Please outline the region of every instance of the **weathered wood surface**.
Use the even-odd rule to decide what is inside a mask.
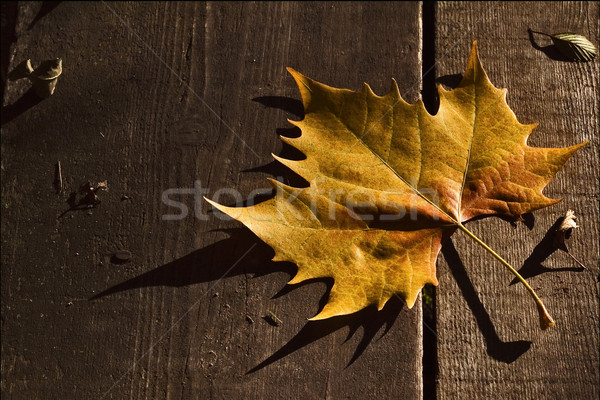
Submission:
[[[523,223],[513,227],[507,222],[491,218],[467,224],[473,231],[514,265],[520,267],[529,259],[522,271],[544,302],[556,321],[556,327],[544,332],[539,330],[536,309],[524,288],[519,284],[508,286],[513,277],[504,268],[464,235],[456,235],[452,238],[456,251],[448,244],[438,262],[439,287],[437,291],[438,379],[436,391],[439,399],[497,398],[506,399],[593,399],[599,396],[598,185],[598,142],[599,108],[598,61],[591,63],[573,63],[556,60],[533,47],[528,37],[527,28],[553,33],[571,30],[585,35],[598,45],[598,2],[485,2],[441,2],[436,9],[436,55],[438,82],[451,84],[457,80],[451,75],[463,72],[468,58],[470,42],[478,40],[481,59],[492,82],[497,87],[508,88],[508,103],[521,123],[540,122],[527,143],[534,146],[563,147],[590,140],[590,144],[574,156],[544,192],[551,198],[564,198],[560,204],[535,212],[535,224],[531,231]],[[536,248],[548,230],[570,208],[576,212],[580,227],[569,242],[571,250],[589,268],[582,272],[566,254],[558,251],[544,259],[544,245]],[[535,37],[541,47],[551,45],[547,37]]]
[[[271,251],[235,222],[220,219],[202,202],[196,214],[192,194],[169,195],[187,205],[191,215],[179,221],[162,220],[162,215],[179,213],[161,200],[165,189],[193,188],[196,180],[213,195],[218,189],[233,188],[248,196],[255,188],[267,188],[265,177],[275,175],[292,182],[300,181],[270,159],[270,152],[299,156],[281,145],[276,134],[296,135],[284,119],[300,119],[299,97],[286,65],[330,85],[358,89],[364,80],[380,95],[388,89],[391,76],[396,78],[406,100],[416,101],[421,85],[421,5],[417,3],[386,4],[326,3],[245,4],[229,3],[59,3],[26,3],[19,5],[18,39],[11,49],[12,66],[28,57],[35,61],[60,56],[66,65],[55,95],[43,102],[32,101],[24,81],[8,83],[2,115],[2,396],[8,398],[300,398],[422,398],[422,328],[420,307],[408,311],[395,301],[378,314],[368,310],[356,316],[306,325],[322,304],[326,284],[314,283],[275,296],[295,269],[290,265],[269,263]],[[598,398],[598,327],[598,61],[582,64],[559,61],[549,49],[537,50],[528,39],[527,28],[553,32],[572,30],[586,35],[598,44],[598,3],[447,3],[440,3],[425,12],[424,28],[436,47],[423,49],[435,63],[438,82],[451,86],[465,67],[472,40],[477,40],[485,68],[495,86],[508,88],[508,101],[521,123],[540,122],[529,141],[531,145],[555,147],[591,140],[564,168],[545,192],[551,197],[562,197],[564,202],[536,213],[533,229],[491,218],[468,224],[471,229],[526,274],[558,323],[552,330],[540,332],[532,302],[521,285],[508,285],[513,276],[474,243],[458,233],[445,246],[438,262],[440,285],[436,292],[437,338],[437,354],[437,380],[426,374],[426,393],[441,399],[474,398]],[[552,224],[569,208],[576,210],[581,227],[570,240],[571,249],[589,268],[583,272],[561,251],[549,255],[542,240]],[[110,191],[99,193],[102,203],[94,209],[66,212],[68,194],[87,181],[108,181]],[[65,193],[54,192],[54,163],[61,160]],[[134,253],[130,263],[115,263],[110,256],[121,247]],[[261,318],[271,310],[284,322],[276,328]],[[535,37],[542,47],[550,44],[544,37]]]
[[[14,399],[49,398],[182,399],[397,398],[421,398],[421,312],[419,306],[410,311],[393,301],[378,315],[371,310],[356,316],[306,325],[306,319],[317,312],[326,288],[323,283],[307,284],[276,298],[270,298],[284,287],[294,267],[269,263],[271,252],[235,222],[220,220],[203,202],[195,219],[193,195],[170,195],[188,205],[191,215],[179,221],[162,221],[161,216],[179,212],[161,201],[165,189],[193,187],[196,180],[213,195],[220,188],[234,188],[247,195],[256,188],[266,188],[268,175],[291,175],[271,161],[270,153],[283,151],[276,130],[290,127],[285,118],[299,119],[298,92],[285,67],[290,66],[327,84],[358,89],[365,80],[381,95],[396,76],[404,97],[415,102],[420,89],[421,4],[417,3],[379,4],[339,3],[61,3],[38,19],[39,2],[19,5],[18,39],[11,50],[12,66],[28,57],[35,61],[62,56],[65,66],[54,96],[36,104],[25,94],[27,82],[8,83],[2,130],[2,397]],[[102,203],[94,209],[66,212],[68,194],[86,182],[108,181],[109,192],[99,192]],[[59,195],[53,188],[55,162],[61,161],[65,191]],[[119,264],[110,259],[116,249],[128,249],[133,255],[131,262]],[[271,310],[284,322],[277,328],[261,318]],[[115,289],[96,299],[89,299],[116,285]]]

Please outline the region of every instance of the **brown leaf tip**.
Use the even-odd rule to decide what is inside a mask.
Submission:
[[[538,304],[537,306],[539,315],[540,322],[540,326],[542,330],[545,330],[555,325],[555,321],[553,319],[549,314],[543,304],[539,303]]]

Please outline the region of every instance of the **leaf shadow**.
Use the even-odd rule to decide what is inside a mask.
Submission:
[[[58,6],[63,2],[61,1],[43,1],[39,10],[35,17],[33,19],[30,23],[27,29],[27,30],[31,30],[37,23],[40,20],[51,12]]]
[[[397,297],[392,297],[380,312],[374,307],[368,307],[356,313],[317,321],[310,321],[287,343],[277,351],[256,366],[245,373],[251,374],[264,368],[308,345],[345,327],[350,329],[344,342],[350,340],[361,326],[363,330],[363,335],[346,367],[352,365],[363,353],[383,326],[386,326],[379,339],[385,336],[391,328],[405,305],[404,301]],[[324,296],[322,303],[326,300]]]
[[[448,265],[452,275],[456,281],[467,304],[474,316],[477,324],[485,340],[487,354],[495,360],[509,364],[515,361],[526,352],[530,349],[532,342],[523,340],[508,342],[502,341],[499,337],[489,315],[481,302],[456,249],[451,239],[448,237],[442,241],[442,253]]]
[[[436,77],[436,82],[445,86],[449,89],[455,89],[460,83],[462,81],[463,75],[459,73],[455,74],[450,74],[441,76],[437,78]]]
[[[536,41],[534,36],[534,32],[528,27],[528,32],[529,40],[533,48],[542,52],[549,58],[556,61],[571,62],[575,62],[574,60],[569,58],[564,55],[553,45],[544,46],[540,46]]]
[[[556,231],[564,219],[564,217],[559,217],[551,227],[547,231],[541,241],[537,244],[528,258],[524,262],[518,272],[525,279],[537,276],[544,273],[549,272],[569,271],[578,272],[584,271],[584,268],[580,267],[573,267],[551,268],[545,267],[542,263],[557,250],[553,243]],[[520,281],[516,278],[511,281],[509,285],[514,285]]]
[[[268,108],[274,108],[283,110],[292,114],[301,119],[305,118],[304,117],[304,108],[303,103],[299,100],[293,98],[282,96],[262,96],[251,99],[252,101],[257,102]]]
[[[275,159],[267,164],[243,170],[242,172],[259,172],[268,174],[290,186],[301,188],[308,187],[309,183],[302,177]],[[283,96],[262,96],[251,99],[253,101],[259,103],[268,108],[280,109],[289,113],[301,119],[304,118],[304,110],[302,102],[296,99]],[[287,143],[282,142],[282,146],[278,156],[290,160],[303,160],[307,158],[303,153]],[[296,138],[300,136],[301,132],[299,128],[294,126],[286,128],[277,128],[276,133],[281,136],[289,138]]]
[[[288,272],[291,276],[296,268],[290,263],[270,261],[274,255],[274,251],[246,228],[234,228],[230,229],[220,230],[230,235],[229,238],[214,243],[135,277],[113,286],[92,297],[90,301],[120,292],[139,288],[161,286],[181,287],[213,281],[242,274],[254,274],[254,276],[261,276],[275,272]]]
[[[34,89],[32,87],[26,91],[18,100],[11,104],[1,107],[1,125],[3,126],[25,112],[31,108],[35,106],[44,100],[36,94]]]
[[[111,287],[90,298],[91,301],[124,291],[147,287],[162,286],[181,287],[223,279],[243,274],[251,274],[256,277],[278,272],[284,272],[292,276],[297,268],[293,263],[271,261],[274,251],[246,228],[220,230],[229,233],[230,237],[212,244],[173,261]],[[383,326],[386,326],[380,337],[385,336],[396,320],[405,303],[394,296],[379,313],[373,306],[354,314],[321,321],[310,321],[284,346],[262,362],[247,372],[247,374],[255,372],[328,335],[345,327],[350,328],[346,341],[353,337],[359,328],[363,327],[363,335],[347,366],[353,364],[362,354]],[[296,285],[287,285],[272,298],[279,297],[305,285],[316,282],[326,282],[329,290],[332,285],[331,281],[318,279],[306,281]],[[327,294],[320,300],[320,309],[326,303]]]
[[[10,50],[11,46],[17,41],[16,28],[19,11],[19,4],[16,2],[7,1],[0,3],[0,14],[2,22],[0,26],[0,71],[2,78],[0,81],[0,88],[1,104],[4,104],[5,94],[5,89],[8,79],[8,70],[12,54]]]
[[[286,166],[275,159],[267,164],[243,170],[242,172],[259,172],[268,174],[288,185],[299,188],[304,188],[309,186],[309,182]],[[304,154],[292,146],[282,141],[282,148],[278,155],[279,157],[291,160],[302,160],[306,158]],[[300,136],[300,129],[295,127],[293,128],[277,128],[277,133],[282,136],[289,137],[296,137]]]

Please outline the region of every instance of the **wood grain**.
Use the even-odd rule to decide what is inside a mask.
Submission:
[[[527,28],[551,33],[571,31],[585,35],[598,45],[598,3],[586,2],[504,2],[494,3],[472,2],[440,2],[436,10],[436,55],[438,82],[450,83],[458,81],[453,75],[464,71],[472,41],[477,39],[481,59],[492,82],[496,87],[508,88],[508,103],[521,123],[540,122],[528,141],[531,146],[562,147],[590,140],[590,144],[573,157],[544,192],[550,197],[564,199],[560,204],[535,212],[535,225],[530,231],[523,223],[513,227],[507,222],[491,218],[467,224],[469,228],[516,267],[521,267],[528,258],[537,261],[522,271],[532,275],[527,279],[543,300],[556,321],[556,326],[547,331],[540,331],[534,304],[521,285],[509,285],[513,277],[497,262],[464,235],[455,235],[438,263],[440,284],[437,290],[438,375],[437,398],[442,399],[491,398],[514,399],[597,398],[599,394],[598,217],[598,139],[599,109],[598,61],[590,63],[574,63],[556,60],[550,49],[543,51],[534,48],[528,37]],[[580,227],[570,241],[571,251],[589,267],[584,271],[577,270],[577,265],[560,251],[539,260],[544,251],[539,245],[548,229],[569,209],[576,211]],[[535,37],[542,48],[551,44],[547,37]]]
[[[301,398],[422,399],[422,326],[419,305],[409,311],[394,301],[379,314],[369,309],[354,316],[307,324],[323,303],[327,281],[281,290],[294,270],[293,265],[269,263],[272,252],[238,224],[211,212],[188,191],[205,187],[211,197],[229,188],[239,190],[244,198],[267,186],[266,177],[273,175],[293,184],[303,182],[271,159],[270,153],[301,156],[280,144],[277,134],[297,134],[284,119],[301,119],[297,89],[284,68],[288,66],[329,85],[358,89],[365,80],[381,95],[395,76],[405,100],[416,101],[421,85],[421,51],[421,11],[420,3],[61,3],[53,8],[32,2],[20,4],[15,43],[10,53],[12,67],[27,57],[34,62],[61,56],[65,66],[54,97],[39,102],[30,96],[25,81],[8,82],[2,113],[2,306],[2,395],[8,398],[143,398],[276,399]],[[526,274],[558,323],[553,329],[541,333],[532,301],[520,285],[508,285],[513,276],[468,238],[456,233],[438,261],[440,285],[436,293],[438,368],[437,398],[597,398],[599,373],[598,256],[598,61],[582,64],[559,61],[549,48],[536,49],[528,39],[527,28],[549,32],[575,30],[598,44],[598,3],[440,3],[435,7],[435,20],[424,24],[435,29],[435,74],[442,84],[451,85],[464,70],[472,40],[478,40],[481,58],[494,85],[508,88],[508,102],[522,123],[540,122],[529,141],[530,145],[557,147],[590,140],[546,189],[546,194],[564,202],[536,213],[533,229],[491,218],[468,224],[471,229]],[[562,252],[548,254],[543,245],[548,228],[568,209],[576,210],[580,227],[570,241],[571,251],[589,267],[583,272]],[[108,180],[109,192],[99,192],[102,203],[94,209],[70,211],[66,200],[82,183]],[[187,189],[189,194],[169,194],[186,205],[190,215],[180,220],[163,220],[163,216],[180,212],[162,201],[166,189]],[[57,195],[53,186],[55,162],[61,161],[65,191]],[[117,263],[110,256],[120,248],[134,253],[129,263]],[[284,323],[274,327],[262,318],[272,310]],[[544,37],[535,37],[541,47],[551,44]],[[222,201],[236,202],[224,193]]]
[[[296,87],[284,67],[289,66],[330,85],[358,89],[365,80],[381,95],[395,76],[407,101],[416,101],[420,88],[421,4],[295,3],[62,3],[38,19],[40,3],[21,3],[16,43],[11,50],[12,66],[29,57],[35,62],[61,56],[65,67],[53,97],[32,104],[25,81],[8,83],[2,125],[2,395],[8,398],[220,399],[359,398],[421,398],[421,313],[418,305],[411,311],[394,301],[380,314],[368,310],[354,317],[307,325],[322,303],[326,284],[310,283],[271,299],[285,285],[294,266],[269,263],[271,252],[238,224],[209,213],[207,204],[198,202],[197,211],[191,194],[171,194],[171,199],[185,203],[190,213],[184,220],[166,221],[161,217],[179,212],[161,201],[165,189],[193,188],[196,181],[213,197],[219,189],[234,188],[247,197],[255,188],[266,188],[269,173],[293,181],[289,172],[273,163],[269,153],[292,152],[282,148],[276,130],[290,127],[285,118],[299,119]],[[102,203],[95,209],[66,212],[68,195],[88,180],[93,183],[108,180],[109,191],[99,193]],[[55,163],[60,160],[66,191],[56,195],[53,185]],[[118,249],[128,249],[134,256],[129,263],[114,263],[110,256]],[[284,323],[276,328],[261,318],[271,309]]]

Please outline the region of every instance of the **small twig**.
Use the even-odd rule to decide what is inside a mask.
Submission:
[[[571,252],[567,252],[567,253],[574,261],[580,265],[582,269],[586,269],[585,265],[580,261],[573,255],[572,256]]]
[[[282,322],[272,311],[268,310],[269,315],[268,316],[273,322],[274,324],[278,326],[282,324]]]
[[[536,31],[529,29],[530,32],[537,34],[543,35],[548,37],[552,37],[552,35],[537,31]]]

